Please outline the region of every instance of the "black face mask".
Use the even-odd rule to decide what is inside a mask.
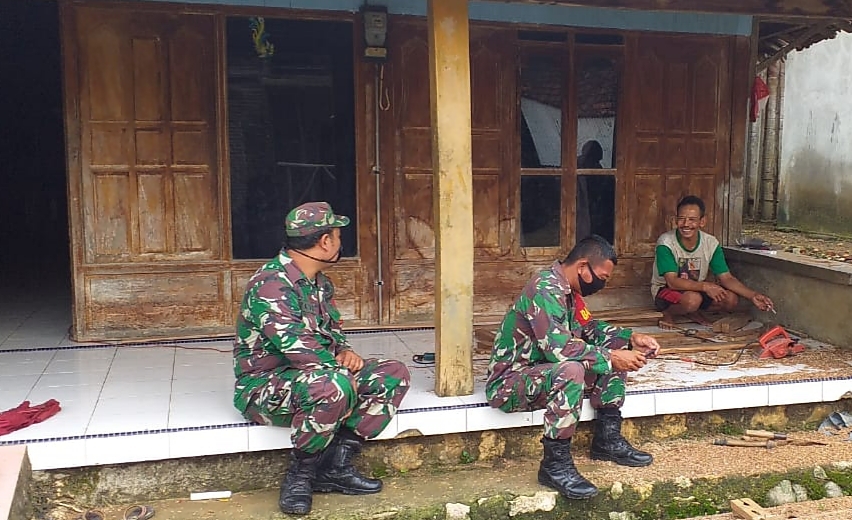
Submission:
[[[606,281],[598,277],[589,265],[589,271],[592,278],[592,282],[586,282],[578,272],[578,277],[581,295],[585,297],[593,294],[603,289],[606,285]]]
[[[334,264],[338,263],[341,257],[343,251],[343,247],[342,243],[339,249],[335,256],[330,259],[326,260],[314,257],[302,251],[294,249],[292,251],[318,262],[329,264]]]

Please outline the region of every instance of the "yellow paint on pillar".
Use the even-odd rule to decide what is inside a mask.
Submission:
[[[471,109],[468,4],[467,0],[428,0],[429,52],[434,204],[436,247],[435,295],[436,303],[436,393],[441,396],[469,395],[473,392],[472,356],[473,350],[473,214],[471,138]]]

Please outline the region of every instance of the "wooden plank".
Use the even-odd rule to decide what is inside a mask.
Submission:
[[[744,498],[729,501],[732,511],[736,518],[741,518],[747,520],[767,520],[767,512],[759,505],[750,498]]]
[[[731,73],[732,91],[731,111],[732,109],[729,169],[727,176],[728,198],[722,198],[724,223],[720,235],[723,244],[734,244],[742,236],[742,219],[745,206],[745,177],[747,149],[749,94],[754,76],[752,70],[755,57],[752,46],[755,37],[738,36],[732,42],[732,68]]]
[[[751,322],[751,317],[745,314],[733,314],[735,315],[726,316],[713,322],[712,327],[713,332],[727,334],[738,331]]]
[[[470,395],[473,391],[472,350],[473,346],[473,263],[474,257],[470,70],[468,8],[467,1],[451,0],[428,0],[429,64],[432,147],[432,163],[434,176],[433,197],[436,249],[436,281],[435,285],[436,319],[436,394],[440,396]]]
[[[705,343],[679,347],[665,347],[660,350],[659,355],[690,353],[709,352],[736,350],[749,347],[752,343],[750,342],[725,342],[721,343]]]

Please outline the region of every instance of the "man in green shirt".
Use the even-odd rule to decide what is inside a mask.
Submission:
[[[657,242],[651,284],[651,292],[656,308],[664,314],[659,326],[669,328],[673,326],[675,316],[686,315],[702,324],[708,324],[701,311],[721,311],[732,312],[738,306],[739,296],[751,301],[754,306],[763,311],[771,310],[775,305],[768,297],[749,288],[731,274],[726,262],[722,248],[715,237],[700,230],[706,225],[705,204],[698,196],[688,195],[677,204],[676,228],[661,235]],[[709,273],[715,278],[715,282],[708,281]]]

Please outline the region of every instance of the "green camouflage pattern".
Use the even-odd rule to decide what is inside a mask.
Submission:
[[[555,262],[552,266],[532,277],[505,316],[496,335],[489,365],[486,387],[486,397],[490,405],[506,412],[527,411],[544,409],[544,436],[556,439],[566,439],[572,436],[579,420],[585,388],[591,389],[590,402],[594,408],[622,406],[625,397],[626,373],[612,372],[609,350],[626,348],[633,330],[611,325],[593,318],[581,296],[573,292],[562,274],[560,262]]]
[[[341,329],[340,314],[334,303],[334,288],[329,278],[320,272],[313,281],[308,280],[283,249],[279,255],[260,268],[250,279],[240,308],[234,345],[235,407],[247,418],[258,423],[292,427],[293,446],[309,453],[324,450],[340,426],[348,426],[364,438],[374,438],[385,428],[395,413],[409,387],[410,375],[405,365],[397,361],[367,359],[362,369],[354,375],[334,358],[351,347]]]
[[[290,211],[285,220],[285,228],[287,236],[305,236],[324,229],[347,226],[351,221],[347,216],[335,215],[330,205],[326,202],[308,202],[297,207]]]

